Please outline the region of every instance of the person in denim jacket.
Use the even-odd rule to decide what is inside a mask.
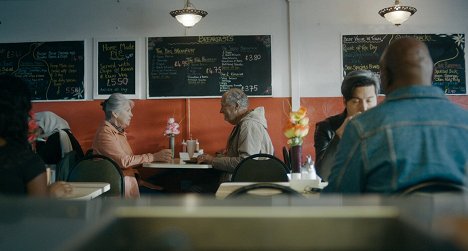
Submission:
[[[465,168],[468,164],[468,111],[449,101],[440,88],[432,86],[433,63],[426,45],[422,42],[413,38],[403,38],[395,41],[387,47],[382,56],[380,64],[382,87],[387,95],[385,100],[376,107],[355,117],[348,123],[338,150],[328,186],[324,189],[324,193],[379,193],[388,194],[397,193],[413,185],[426,181],[447,181],[459,184],[464,183]]]

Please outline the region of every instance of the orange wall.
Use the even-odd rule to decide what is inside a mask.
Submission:
[[[168,146],[168,140],[163,134],[168,117],[173,116],[181,123],[182,133],[176,137],[177,152],[181,150],[180,142],[188,137],[188,117],[190,109],[190,132],[194,138],[198,138],[202,148],[208,153],[213,153],[224,148],[228,135],[233,127],[223,120],[223,116],[219,113],[220,103],[219,99],[166,99],[164,100],[135,100],[134,115],[127,135],[131,146],[136,154],[155,152]],[[70,102],[34,102],[33,107],[34,112],[49,110],[54,112],[68,121],[73,132],[81,144],[84,151],[90,148],[96,129],[104,118],[99,101],[74,101]],[[290,98],[250,98],[250,107],[265,106],[270,135],[275,148],[275,155],[282,158],[281,148],[286,144],[286,137],[281,133],[287,119],[286,115],[289,110]],[[315,160],[313,136],[315,128],[315,123],[327,117],[341,112],[344,108],[341,97],[333,97],[331,98],[301,98],[301,104],[308,108],[311,128],[304,142],[303,149],[303,154],[311,154]],[[468,110],[468,96],[449,96],[451,100]]]

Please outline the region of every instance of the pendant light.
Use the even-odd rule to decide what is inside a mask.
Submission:
[[[188,28],[192,27],[208,14],[206,11],[197,9],[191,4],[190,0],[186,0],[185,5],[183,9],[171,11],[170,14],[172,17],[176,18],[178,22],[180,22],[183,26]]]

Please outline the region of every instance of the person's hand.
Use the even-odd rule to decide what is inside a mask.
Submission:
[[[61,181],[59,181],[52,184],[48,187],[49,196],[52,197],[57,198],[64,197],[64,196],[72,193],[73,191],[73,187],[68,183]]]
[[[208,154],[202,154],[197,157],[197,163],[203,163],[212,164],[213,159],[214,157]]]
[[[226,155],[226,151],[227,150],[223,149],[219,151],[217,151],[215,152],[215,156],[218,157],[224,157]]]
[[[172,159],[172,151],[169,149],[164,149],[158,152],[153,154],[154,161],[166,162],[170,162]]]
[[[349,121],[356,116],[362,112],[359,112],[351,116],[346,117],[344,121],[340,127],[336,130],[336,135],[341,139],[344,132],[344,130]]]

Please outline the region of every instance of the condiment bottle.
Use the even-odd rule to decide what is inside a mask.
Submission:
[[[185,140],[183,140],[182,143],[182,152],[187,152],[187,144]]]

